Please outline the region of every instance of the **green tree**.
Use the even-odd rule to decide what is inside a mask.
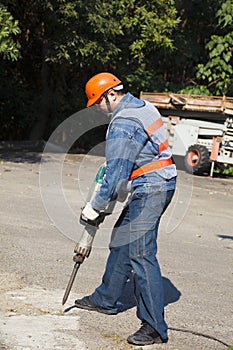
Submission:
[[[18,83],[23,84],[25,91],[25,97],[33,95],[29,106],[34,106],[34,113],[30,113],[30,121],[26,126],[31,139],[47,138],[54,127],[71,113],[85,107],[84,85],[88,78],[95,73],[105,70],[115,73],[127,82],[130,88],[135,87],[133,92],[138,93],[143,86],[144,80],[146,85],[149,77],[153,78],[150,62],[157,54],[158,50],[162,48],[170,51],[173,47],[172,33],[178,22],[174,0],[155,0],[151,1],[133,0],[115,0],[110,2],[101,0],[2,0],[19,23],[21,31],[20,39],[22,58],[14,67],[13,72],[18,71]],[[22,116],[15,109],[14,120],[22,120]],[[22,109],[18,111],[22,114]]]
[[[0,54],[3,55],[3,58],[8,60],[12,60],[13,61],[18,59],[20,55],[20,46],[18,42],[16,41],[15,36],[16,36],[20,33],[20,29],[17,20],[14,20],[13,16],[11,14],[3,4],[0,4]]]
[[[228,95],[232,96],[233,92],[233,4],[232,0],[227,0],[222,3],[221,8],[217,11],[216,16],[218,22],[218,26],[221,33],[219,34],[212,35],[209,41],[206,45],[206,49],[209,54],[209,59],[207,63],[197,65],[197,77],[200,81],[204,81],[204,83],[208,88],[211,93],[217,95]]]
[[[205,45],[210,36],[216,32],[217,24],[215,16],[217,10],[220,6],[220,0],[191,0],[176,0],[175,3],[176,8],[180,21],[178,25],[173,31],[172,37],[175,50],[172,51],[161,49],[157,52],[156,59],[150,62],[153,72],[157,73],[154,79],[154,85],[150,88],[156,91],[191,92],[203,93],[206,87],[200,88],[196,78],[196,69],[197,65],[203,62],[206,62],[208,55]]]

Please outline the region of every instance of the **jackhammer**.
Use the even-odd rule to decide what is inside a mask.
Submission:
[[[75,264],[66,289],[64,295],[62,302],[62,306],[66,303],[78,270],[80,266],[87,257],[89,257],[92,248],[92,244],[96,233],[100,225],[104,220],[106,216],[111,214],[115,206],[115,202],[110,202],[110,203],[104,212],[101,212],[97,219],[93,223],[93,221],[86,220],[80,215],[80,222],[84,227],[82,235],[80,240],[75,246],[74,251],[75,255],[73,256],[73,260]],[[90,201],[95,195],[99,190],[103,180],[105,174],[106,166],[104,163],[99,169],[95,178],[95,186]]]

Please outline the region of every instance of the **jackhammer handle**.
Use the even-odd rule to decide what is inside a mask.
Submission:
[[[75,254],[79,254],[84,257],[84,258],[89,256],[92,248],[92,244],[97,230],[98,229],[96,226],[86,225],[81,237],[79,241],[76,245],[74,249]]]

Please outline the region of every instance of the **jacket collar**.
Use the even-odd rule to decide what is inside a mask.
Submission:
[[[123,109],[132,108],[137,108],[141,107],[145,105],[145,103],[144,101],[139,99],[135,97],[130,93],[126,93],[126,94],[121,100],[117,106],[113,113],[112,118]]]

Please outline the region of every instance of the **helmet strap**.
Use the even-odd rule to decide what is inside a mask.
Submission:
[[[106,101],[106,103],[109,115],[113,114],[112,113],[112,111],[110,103],[108,96],[108,91],[106,91],[103,95]]]

